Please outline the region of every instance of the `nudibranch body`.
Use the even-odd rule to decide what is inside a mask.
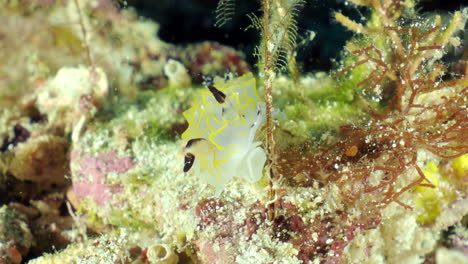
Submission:
[[[193,167],[196,172],[203,182],[213,185],[216,189],[216,195],[219,195],[225,186],[234,176],[245,179],[251,182],[257,182],[261,177],[266,158],[264,150],[260,147],[261,143],[254,140],[257,131],[264,121],[265,115],[265,105],[258,96],[255,79],[251,72],[240,77],[227,80],[217,77],[208,85],[208,89],[204,90],[199,94],[191,108],[183,113],[189,124],[188,129],[182,134],[182,138],[186,141],[184,171],[188,171]]]

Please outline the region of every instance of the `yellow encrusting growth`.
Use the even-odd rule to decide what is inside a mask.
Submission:
[[[463,180],[468,183],[468,154],[465,154],[453,160],[452,166],[456,173],[458,175],[464,178]]]
[[[422,186],[418,186],[414,189],[417,194],[419,194],[415,202],[416,204],[416,208],[423,212],[417,217],[417,222],[420,224],[427,224],[431,223],[439,216],[441,212],[441,208],[445,207],[445,205],[454,201],[455,197],[452,192],[447,192],[443,187],[447,181],[444,175],[442,175],[439,168],[436,163],[431,161],[427,164],[425,169],[424,174],[429,181],[436,187],[434,188],[429,188]],[[455,170],[455,161],[453,164]],[[424,183],[429,183],[425,181]]]

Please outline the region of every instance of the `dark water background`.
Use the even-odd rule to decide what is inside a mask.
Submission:
[[[159,36],[165,41],[177,44],[185,44],[210,40],[233,47],[243,52],[251,65],[255,65],[256,59],[253,55],[255,46],[260,42],[258,34],[254,29],[244,30],[251,24],[246,15],[253,13],[261,16],[259,0],[235,0],[236,9],[232,20],[220,28],[215,27],[215,11],[218,1],[214,0],[135,0],[127,1],[128,5],[136,8],[140,15],[157,21],[161,26]],[[298,18],[299,34],[303,37],[308,30],[316,31],[316,36],[314,40],[298,49],[298,62],[303,72],[316,71],[328,71],[333,65],[333,59],[338,57],[346,41],[353,35],[343,27],[334,21],[333,12],[339,11],[357,21],[362,21],[367,15],[366,8],[356,8],[345,1],[333,0],[307,0]],[[417,5],[420,13],[433,12],[443,15],[460,9],[466,5],[467,1],[457,0],[424,0]]]

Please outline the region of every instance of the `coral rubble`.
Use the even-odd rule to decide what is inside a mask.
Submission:
[[[368,8],[369,16],[365,22],[357,22],[337,11],[334,19],[356,35],[347,43],[336,69],[329,73],[300,73],[294,58],[298,40],[296,18],[305,1],[262,0],[264,18],[251,16],[254,26],[261,29],[260,75],[255,76],[241,53],[232,48],[208,41],[183,47],[164,42],[157,37],[159,24],[138,17],[131,8],[120,9],[110,0],[62,0],[42,1],[8,0],[0,3],[0,48],[0,196],[0,263],[134,263],[256,263],[468,263],[467,243],[468,185],[467,109],[468,87],[465,57],[450,65],[444,60],[448,49],[462,44],[460,33],[466,25],[468,9],[454,12],[451,16],[418,15],[415,0],[350,0],[351,4]],[[218,12],[232,12],[235,1],[220,1]],[[222,17],[220,24],[228,23],[228,18]],[[264,101],[256,92],[267,94]]]

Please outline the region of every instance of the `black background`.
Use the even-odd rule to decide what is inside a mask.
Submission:
[[[159,37],[165,41],[176,44],[186,44],[210,40],[233,47],[241,51],[246,55],[246,59],[251,65],[255,64],[256,58],[252,55],[255,47],[259,41],[259,33],[252,29],[244,30],[251,24],[246,15],[251,13],[262,14],[259,12],[260,4],[258,0],[235,0],[235,13],[231,21],[220,28],[215,27],[215,11],[218,1],[214,0],[134,0],[126,1],[127,5],[135,7],[140,15],[154,20],[160,24]],[[302,71],[330,70],[334,58],[338,57],[346,41],[353,34],[333,20],[333,12],[339,11],[357,21],[362,21],[367,14],[365,8],[356,8],[345,1],[333,0],[307,0],[298,18],[299,34],[304,37],[308,30],[316,31],[316,36],[314,40],[298,49],[298,61]],[[460,9],[465,6],[462,1],[440,0],[427,0],[418,2],[417,10],[421,13],[431,13],[446,14]]]

